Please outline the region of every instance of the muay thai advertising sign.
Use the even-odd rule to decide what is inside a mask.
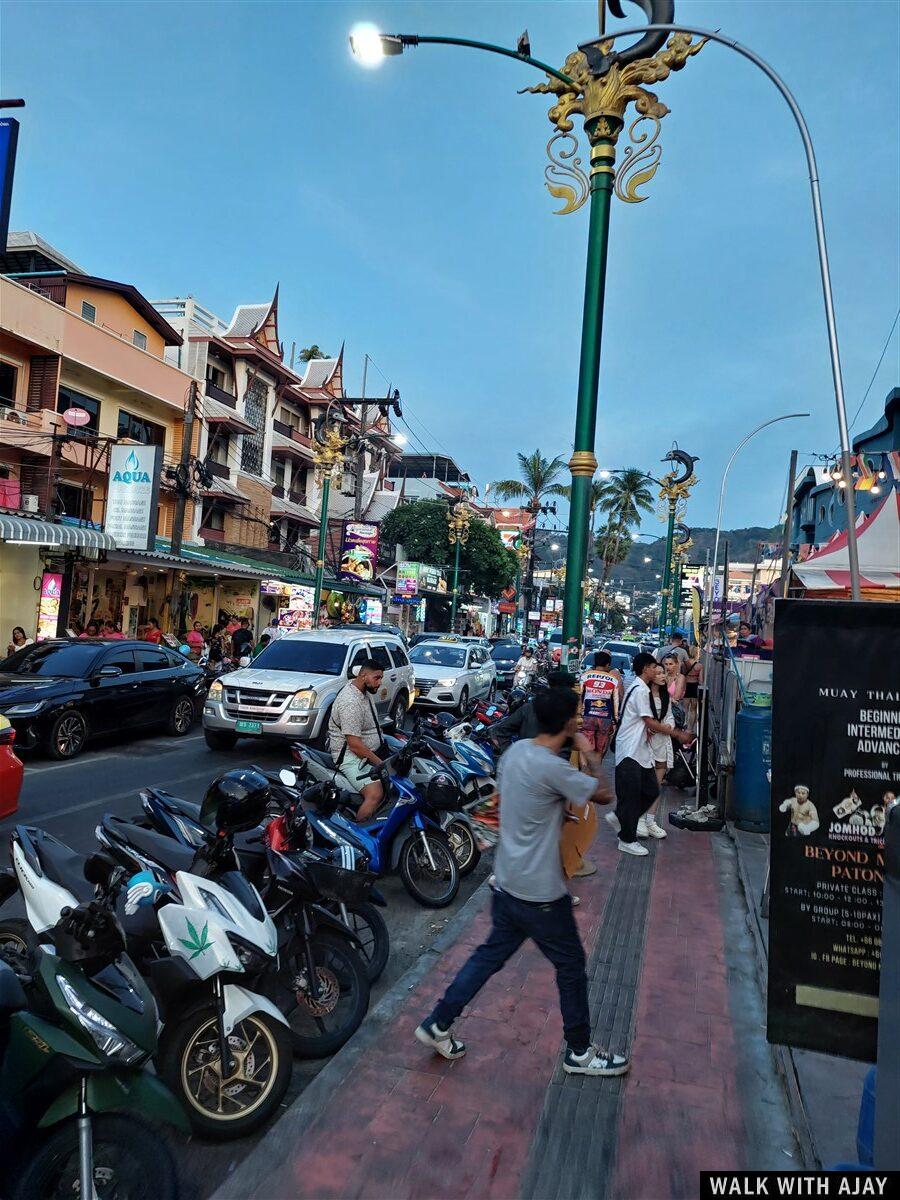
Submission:
[[[779,599],[775,607],[771,799],[768,1037],[771,1042],[869,1061],[876,1059],[883,884],[885,867],[884,831],[887,815],[900,792],[900,674],[897,669],[900,634],[900,604]]]

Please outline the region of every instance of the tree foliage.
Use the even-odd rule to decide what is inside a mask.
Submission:
[[[526,455],[520,452],[517,454],[520,470],[520,479],[497,480],[493,486],[497,497],[502,500],[525,500],[528,505],[538,506],[544,497],[550,495],[566,495],[565,486],[560,480],[566,469],[565,460],[560,456],[555,456],[552,460],[545,458],[537,448],[533,453]]]
[[[435,566],[443,571],[450,585],[452,578],[452,566],[455,549],[449,542],[447,519],[448,505],[440,500],[420,500],[410,504],[401,505],[386,516],[381,525],[381,543],[390,552],[399,544],[408,560]],[[497,530],[474,517],[469,527],[468,541],[460,549],[460,590],[494,598],[516,578],[516,555],[505,548]]]

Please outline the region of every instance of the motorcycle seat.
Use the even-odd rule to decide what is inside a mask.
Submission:
[[[132,823],[128,819],[107,814],[103,819],[103,825],[117,841],[122,840],[128,846],[132,846],[141,854],[149,858],[171,872],[182,871],[190,871],[195,859],[195,852],[174,840],[152,829],[148,829]]]
[[[443,742],[438,739],[425,735],[422,739],[430,749],[444,760],[449,761],[454,757],[454,751],[452,747]]]
[[[95,897],[95,887],[85,879],[84,872],[85,857],[43,830],[34,830],[32,835],[43,873],[50,880],[70,892],[80,902],[92,901]]]
[[[303,749],[304,753],[315,761],[321,766],[327,770],[338,771],[339,769],[332,757],[327,751],[320,750],[304,745]]]
[[[148,791],[163,799],[165,804],[194,822],[201,823],[201,804],[182,799],[163,789],[149,788]]]

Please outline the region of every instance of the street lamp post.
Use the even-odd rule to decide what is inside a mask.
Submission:
[[[455,544],[453,586],[451,608],[451,631],[455,631],[457,617],[460,547],[467,542],[472,515],[472,511],[463,500],[454,504],[447,512],[448,530],[448,538],[451,544]]]
[[[572,476],[563,617],[563,650],[566,655],[570,638],[576,641],[575,671],[579,660],[583,617],[582,581],[587,560],[591,481],[598,464],[594,453],[610,212],[613,191],[626,202],[641,201],[636,189],[656,172],[660,150],[656,143],[661,118],[670,110],[642,84],[664,80],[703,47],[684,34],[674,34],[664,49],[665,34],[645,34],[638,43],[619,53],[612,51],[612,37],[604,33],[602,14],[600,37],[570,53],[561,72],[531,57],[527,34],[521,37],[517,51],[471,39],[381,34],[372,27],[359,27],[351,37],[351,47],[364,64],[373,65],[385,56],[403,53],[404,48],[427,43],[466,46],[517,59],[547,73],[549,81],[524,90],[556,97],[547,115],[556,130],[547,147],[551,165],[544,171],[550,193],[565,202],[559,213],[573,212],[589,199],[589,227],[574,444],[569,466]],[[635,104],[639,115],[630,128],[634,145],[625,152],[618,176],[615,169],[616,145],[630,104]],[[581,171],[571,115],[581,115],[590,149],[590,175]],[[653,0],[649,10],[665,19],[674,16],[673,0]],[[648,120],[654,132],[634,135],[635,124]],[[554,158],[553,146],[559,140],[563,147]]]

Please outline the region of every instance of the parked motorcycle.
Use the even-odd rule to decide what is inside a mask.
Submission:
[[[323,846],[348,844],[363,852],[367,869],[379,877],[396,870],[411,896],[426,907],[444,907],[452,902],[459,889],[459,873],[456,859],[439,819],[441,812],[460,812],[462,800],[458,784],[449,772],[436,773],[424,788],[411,783],[409,776],[418,746],[414,738],[382,762],[380,772],[385,788],[385,800],[380,813],[363,825],[354,818],[361,798],[353,791],[329,753],[313,749],[304,743],[292,743],[293,756],[312,781],[330,786],[304,791],[303,802],[316,845]]]
[[[337,1050],[361,1024],[369,1004],[369,983],[359,938],[336,916],[322,907],[322,889],[302,855],[287,863],[257,837],[270,795],[268,782],[254,770],[230,771],[212,786],[201,809],[147,788],[145,808],[167,829],[164,834],[118,818],[105,818],[98,837],[116,837],[124,853],[143,848],[166,867],[175,855],[186,854],[201,864],[204,879],[234,891],[251,893],[271,930],[273,951],[265,961],[247,964],[255,969],[255,987],[278,1006],[289,1024],[295,1053],[303,1057],[322,1057]],[[229,808],[215,807],[216,795],[234,776],[251,777],[260,796],[255,808],[236,818]],[[355,902],[373,881],[346,870],[335,883],[333,872],[329,885]],[[262,897],[245,874],[249,873],[263,888]],[[244,834],[239,857],[234,838]],[[274,963],[276,938],[279,962]]]
[[[323,882],[315,902],[338,918],[356,937],[369,983],[375,982],[384,970],[389,957],[390,941],[386,923],[379,910],[387,903],[373,885],[374,877],[367,875],[363,881],[343,880],[339,875]],[[285,786],[280,774],[256,768],[269,782],[272,797],[266,821],[259,826],[234,838],[234,849],[241,870],[260,891],[271,915],[267,885],[267,828],[270,821],[282,815],[285,809],[296,807],[300,794]],[[209,840],[210,830],[200,821],[201,805],[181,799],[162,789],[146,788],[139,794],[149,826],[197,850]],[[349,847],[320,850],[312,849],[312,838],[300,808],[301,821],[291,828],[290,844],[286,848],[293,853],[303,852],[345,871],[364,871],[361,853]]]
[[[0,959],[0,1126],[8,1200],[86,1196],[102,1200],[174,1200],[178,1193],[176,1171],[165,1140],[143,1118],[166,1122],[185,1134],[189,1125],[171,1093],[156,1076],[143,1069],[157,1049],[157,1010],[151,993],[125,953],[124,935],[110,908],[123,877],[113,864],[95,855],[85,863],[72,853],[49,860],[38,852],[24,826],[17,843],[27,854],[25,862],[0,877],[0,904],[15,892],[21,881],[40,898],[49,873],[57,876],[55,886],[71,897],[70,885],[87,895],[97,883],[102,900],[62,906],[49,930],[50,940],[33,953],[13,948],[7,938]]]

